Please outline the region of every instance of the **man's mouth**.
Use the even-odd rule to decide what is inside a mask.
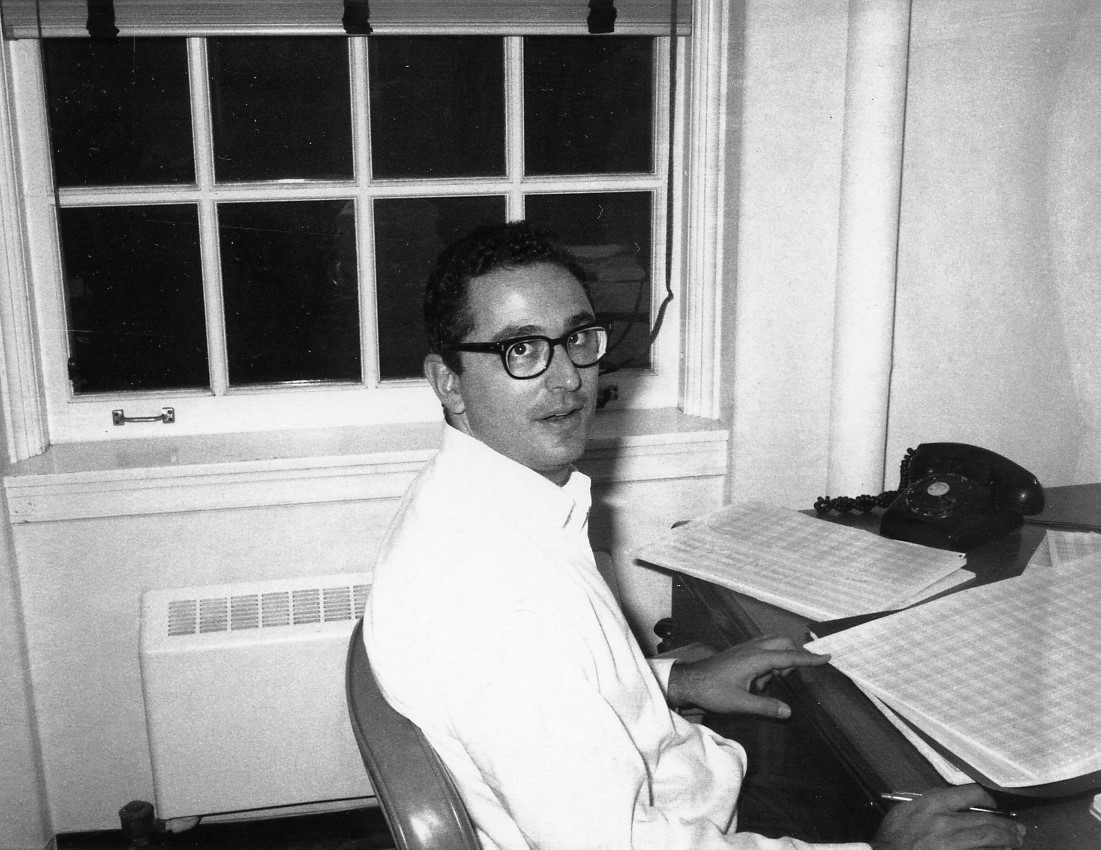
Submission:
[[[553,422],[562,421],[570,418],[580,410],[580,408],[569,408],[553,412],[543,417],[543,420]]]

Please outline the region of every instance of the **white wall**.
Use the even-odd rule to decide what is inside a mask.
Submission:
[[[0,493],[0,629],[0,707],[0,780],[0,846],[8,850],[27,850],[44,847],[51,833],[46,810],[46,789],[42,781],[23,632],[24,614],[20,605],[21,596],[15,572],[15,562],[5,501]]]
[[[1101,200],[1101,67],[1101,10],[1083,0],[914,0],[905,138],[894,359],[890,399],[885,487],[897,485],[897,463],[907,447],[939,439],[975,443],[1005,454],[1034,471],[1047,486],[1101,480],[1101,343],[1095,329],[1101,319],[1100,251],[1096,228]],[[745,0],[741,88],[732,95],[741,112],[740,132],[731,139],[728,197],[737,199],[737,218],[728,265],[735,311],[724,317],[728,382],[725,397],[733,424],[732,493],[761,495],[805,509],[825,487],[847,5],[844,0]]]

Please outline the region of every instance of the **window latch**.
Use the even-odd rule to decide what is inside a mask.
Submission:
[[[142,416],[126,417],[123,409],[117,409],[112,411],[112,421],[114,426],[119,426],[129,423],[152,422],[161,422],[168,424],[175,422],[175,412],[173,407],[164,407],[160,415],[150,416]]]

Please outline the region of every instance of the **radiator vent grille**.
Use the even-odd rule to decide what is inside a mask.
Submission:
[[[196,600],[180,600],[170,603],[168,611],[168,623],[167,632],[170,637],[194,633],[198,604]]]
[[[168,602],[167,636],[172,637],[296,625],[303,625],[356,619],[364,613],[368,584],[333,586],[215,597],[174,599]]]

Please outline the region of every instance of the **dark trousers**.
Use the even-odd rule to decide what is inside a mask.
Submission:
[[[706,724],[722,735],[740,743],[747,751],[748,769],[738,803],[738,831],[758,833],[771,838],[789,836],[813,843],[833,843],[867,841],[872,837],[881,817],[860,787],[816,733],[796,716],[786,722],[752,717],[706,717]]]

